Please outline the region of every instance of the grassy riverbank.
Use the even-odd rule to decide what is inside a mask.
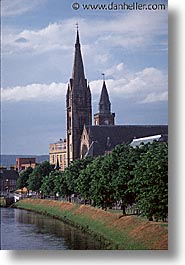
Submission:
[[[31,210],[57,218],[67,222],[80,228],[92,234],[93,234],[101,240],[104,240],[107,244],[107,249],[123,249],[127,250],[142,249],[162,249],[166,250],[168,247],[168,228],[166,223],[152,222],[147,221],[139,217],[135,216],[122,216],[118,213],[107,212],[87,205],[80,205],[74,204],[67,202],[62,202],[50,200],[34,199],[24,199],[14,204],[14,207]]]

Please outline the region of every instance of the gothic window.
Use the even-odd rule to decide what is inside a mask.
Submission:
[[[87,153],[88,149],[86,145],[83,145],[82,150],[82,157],[83,159],[86,153]]]

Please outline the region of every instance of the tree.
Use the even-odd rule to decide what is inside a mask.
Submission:
[[[57,195],[64,197],[66,196],[69,197],[71,193],[70,192],[68,188],[66,178],[64,172],[57,171],[55,172],[54,185],[54,190],[55,194],[59,194]]]
[[[93,168],[93,163],[89,163],[86,168],[81,170],[78,178],[77,185],[77,191],[84,200],[85,204],[86,202],[86,200],[90,200],[91,196],[90,188],[93,174],[94,166]]]
[[[92,179],[89,185],[90,185],[90,197],[93,201],[93,205],[96,206],[102,207],[103,209],[107,209],[107,207],[112,207],[112,205],[114,201],[114,192],[112,184],[112,180],[114,168],[115,166],[113,162],[111,154],[107,155],[103,156],[105,157],[99,157],[94,160],[92,164]]]
[[[38,192],[39,192],[42,184],[42,179],[47,176],[49,176],[50,172],[54,170],[54,169],[53,165],[50,165],[48,161],[46,161],[41,164],[36,166],[33,170],[33,171],[30,175],[28,181],[28,189],[31,190]]]
[[[115,193],[114,192],[115,200],[122,202],[121,203],[121,207],[123,211],[123,214],[125,214],[126,207],[133,204],[135,200],[135,196],[134,193],[128,190],[128,182],[134,178],[133,170],[137,161],[140,159],[140,155],[141,151],[138,147],[134,148],[129,145],[119,145],[113,150],[112,155],[114,163],[116,163],[116,170],[114,170],[113,175],[114,175],[113,180],[113,185]]]
[[[25,187],[28,188],[28,180],[33,170],[32,167],[28,167],[28,168],[21,172],[20,175],[17,180],[17,184],[16,185],[17,189],[21,189]]]
[[[66,182],[68,188],[69,196],[73,194],[78,192],[77,186],[78,180],[81,170],[85,169],[88,164],[92,161],[92,158],[90,157],[89,157],[82,159],[73,161],[69,166],[69,167],[65,169],[64,174]]]
[[[52,171],[49,175],[50,176],[47,176],[43,177],[42,182],[42,186],[41,184],[40,190],[42,193],[42,194],[46,196],[47,195],[54,195],[55,197],[55,180],[57,172]]]
[[[167,143],[154,142],[148,146],[148,151],[142,155],[141,159],[137,163],[134,170],[134,174],[135,176],[133,180],[129,182],[129,190],[136,194],[136,202],[138,207],[143,215],[147,217],[149,220],[153,220],[153,216],[156,220],[160,219],[165,220],[168,214],[168,148]]]

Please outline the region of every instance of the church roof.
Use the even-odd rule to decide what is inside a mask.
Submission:
[[[150,136],[160,134],[168,134],[168,126],[166,125],[110,125],[106,126],[103,125],[99,126],[86,126],[86,129],[89,136],[89,139],[90,143],[93,143],[93,150],[91,150],[91,152],[93,151],[93,156],[104,155],[106,151],[110,151],[111,150],[117,145],[123,143],[129,143],[135,138],[147,137]]]
[[[99,141],[93,141],[90,146],[85,156],[85,157],[89,156],[94,157],[92,156],[97,156],[102,154],[101,147],[101,145],[97,142]]]

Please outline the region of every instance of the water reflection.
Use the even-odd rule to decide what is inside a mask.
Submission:
[[[50,217],[27,211],[23,210],[7,208],[1,208],[1,230],[2,232],[1,249],[9,249],[13,250],[20,249],[47,249],[49,250],[66,249],[83,250],[88,249],[103,249],[104,245],[100,242],[95,240],[92,236],[58,220],[54,219]]]

